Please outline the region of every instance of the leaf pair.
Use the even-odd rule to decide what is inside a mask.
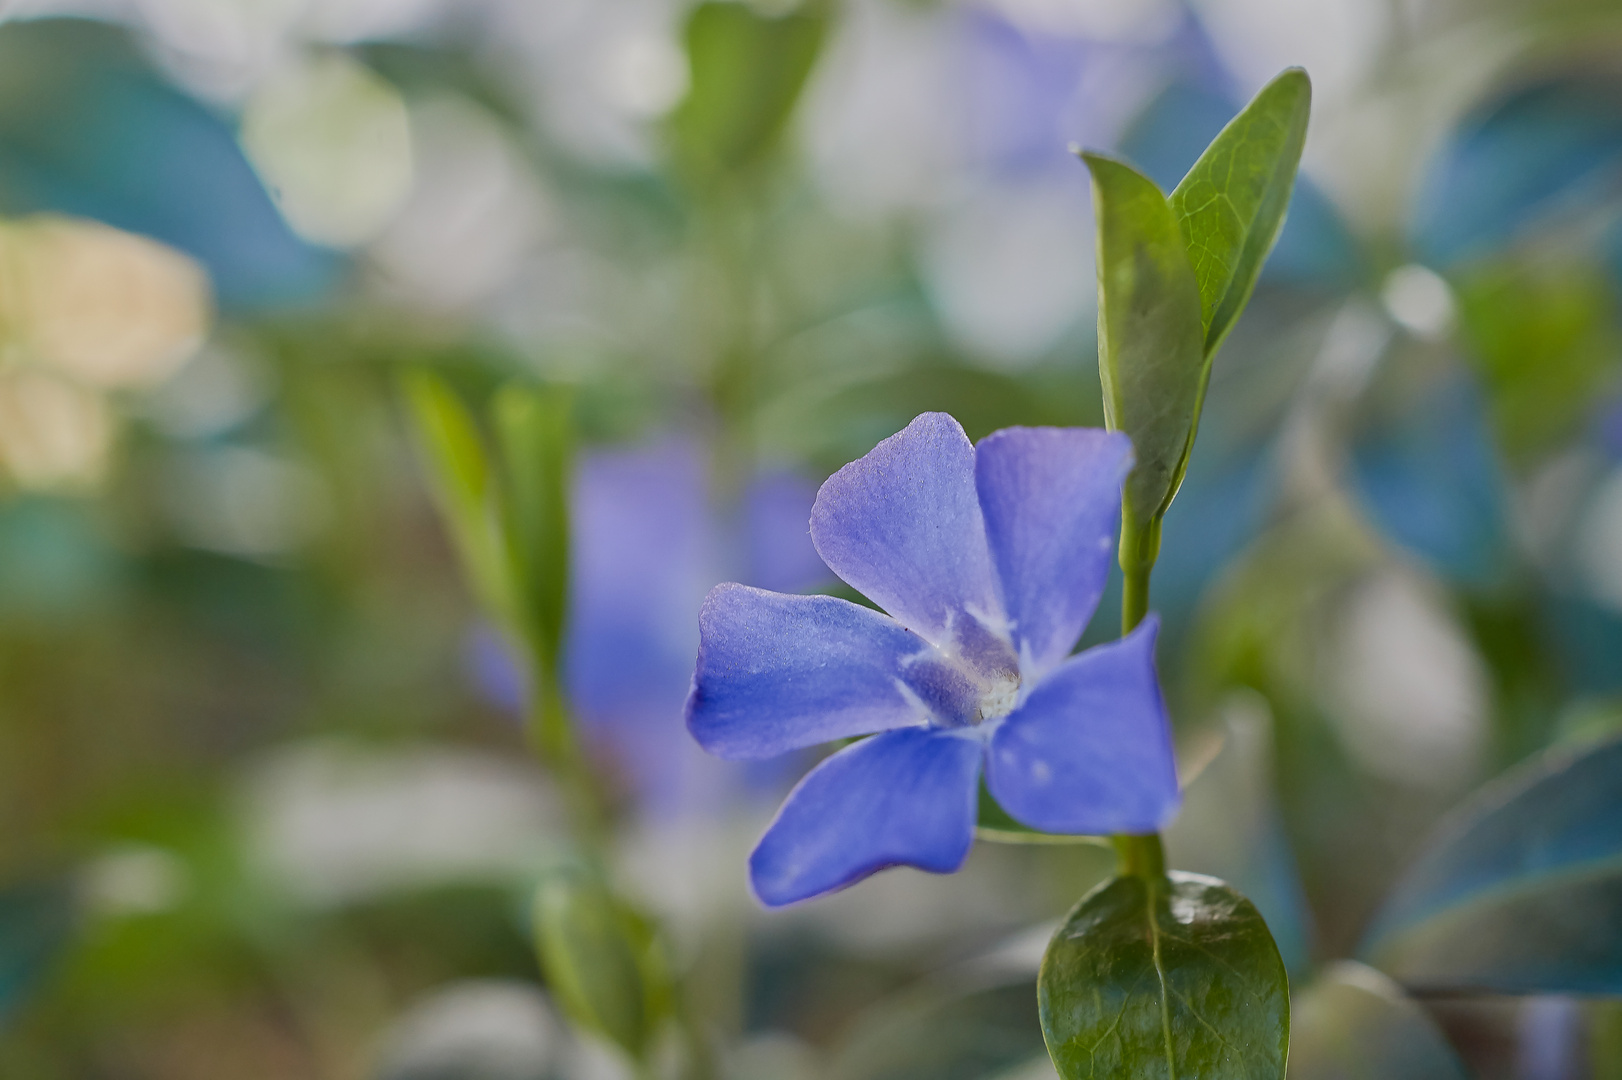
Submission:
[[[1304,141],[1310,104],[1310,82],[1301,69],[1289,69],[1275,79],[1219,134],[1168,198],[1152,181],[1122,161],[1089,151],[1081,154],[1092,175],[1097,237],[1099,359],[1107,425],[1130,435],[1138,458],[1125,487],[1123,557],[1151,564],[1158,548],[1158,525],[1185,475],[1214,355],[1250,297],[1263,264],[1282,227]],[[1139,551],[1128,552],[1127,537],[1138,538]]]
[[[1269,84],[1213,141],[1168,199],[1147,177],[1121,161],[1091,152],[1081,154],[1092,175],[1097,237],[1099,363],[1107,425],[1130,435],[1137,459],[1123,492],[1120,561],[1128,577],[1122,624],[1128,628],[1147,611],[1147,577],[1158,553],[1160,523],[1186,472],[1214,356],[1248,299],[1283,224],[1305,136],[1311,88],[1305,72],[1291,68]],[[1217,879],[1163,871],[1158,837],[1117,837],[1125,871],[1083,898],[1048,945],[1038,982],[1041,1021],[1050,1056],[1064,1080],[1133,1076],[1282,1080],[1289,1043],[1288,978],[1275,941],[1252,903]]]
[[[562,715],[557,668],[566,616],[569,561],[568,492],[573,448],[572,395],[565,389],[508,385],[496,392],[489,407],[496,451],[492,456],[473,414],[442,378],[420,370],[403,380],[405,393],[435,495],[470,583],[481,605],[526,648],[538,689],[538,733],[544,752],[561,753],[567,734]]]

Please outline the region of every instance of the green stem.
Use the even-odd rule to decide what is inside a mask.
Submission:
[[[1150,567],[1142,564],[1123,568],[1122,623],[1123,636],[1135,628],[1147,614],[1149,609],[1149,589]]]
[[[1119,563],[1123,572],[1122,616],[1122,636],[1130,633],[1147,614],[1149,609],[1150,577],[1160,547],[1161,519],[1155,516],[1141,531],[1130,522],[1130,518],[1123,515],[1119,551]]]
[[[1166,869],[1163,845],[1158,833],[1145,834],[1115,834],[1111,839],[1118,856],[1118,875],[1124,877],[1137,877],[1156,882],[1165,877]]]
[[[1131,522],[1130,506],[1122,519],[1119,555],[1123,576],[1122,614],[1122,636],[1127,635],[1141,623],[1149,611],[1150,576],[1159,550],[1161,518],[1155,515],[1141,532]],[[1122,876],[1136,876],[1151,881],[1164,879],[1166,869],[1163,846],[1158,833],[1146,834],[1115,834],[1110,838],[1119,858],[1118,873]]]

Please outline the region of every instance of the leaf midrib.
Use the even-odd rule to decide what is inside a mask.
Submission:
[[[1158,898],[1159,883],[1151,880],[1145,882],[1145,910],[1152,946],[1152,960],[1159,981],[1161,1022],[1169,1080],[1177,1080],[1177,1073],[1171,1025],[1170,1004],[1170,994],[1161,949],[1162,936],[1156,915],[1156,902]]]

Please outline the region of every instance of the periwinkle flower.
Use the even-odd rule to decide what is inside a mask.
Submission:
[[[690,684],[696,636],[691,613],[714,584],[732,575],[768,588],[791,590],[816,586],[829,578],[804,531],[815,488],[800,476],[780,470],[762,470],[747,483],[730,513],[722,509],[711,491],[703,448],[694,440],[672,437],[639,447],[591,450],[581,456],[571,498],[571,594],[562,670],[569,701],[588,745],[647,815],[664,818],[725,807],[751,779],[768,779],[773,788],[781,777],[777,770],[756,768],[728,774],[696,749],[678,720]],[[475,638],[468,662],[480,691],[495,703],[519,713],[527,692],[522,671],[497,635],[486,629]]]
[[[974,445],[950,415],[928,412],[824,483],[809,521],[813,542],[828,567],[889,614],[833,597],[777,594],[732,583],[715,587],[702,607],[700,656],[686,708],[689,730],[706,750],[725,758],[760,759],[820,743],[871,734],[824,759],[790,794],[750,859],[752,885],[762,902],[776,907],[838,889],[894,864],[948,873],[961,867],[973,840],[982,770],[991,793],[1012,817],[1040,831],[1089,834],[1156,831],[1175,813],[1179,794],[1168,724],[1152,660],[1157,623],[1152,616],[1123,639],[1070,656],[1105,587],[1132,448],[1125,436],[1094,429],[1009,428]]]

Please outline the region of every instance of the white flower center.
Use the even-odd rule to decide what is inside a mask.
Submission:
[[[983,723],[1002,719],[1012,712],[1019,700],[1020,680],[1017,675],[999,676],[994,680],[981,699],[976,723]]]

